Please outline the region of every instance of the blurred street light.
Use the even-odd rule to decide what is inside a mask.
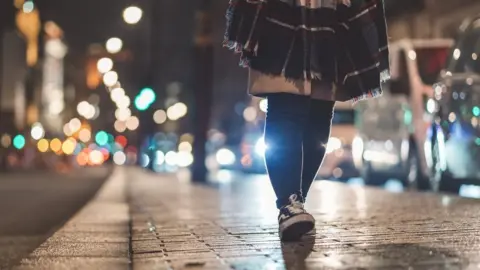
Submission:
[[[257,117],[257,112],[255,108],[253,107],[247,107],[244,111],[243,115],[245,120],[248,122],[254,122]]]
[[[113,102],[114,101],[116,103],[125,96],[125,90],[122,88],[115,88],[110,92],[110,96]]]
[[[31,134],[32,139],[37,140],[38,140],[42,139],[45,135],[45,131],[43,127],[40,123],[36,123],[32,125]]]
[[[74,118],[68,123],[69,127],[69,130],[73,133],[74,133],[80,130],[81,126],[82,125],[80,120],[78,118]]]
[[[127,121],[131,116],[131,110],[128,108],[118,108],[115,112],[115,116],[117,120],[122,121]]]
[[[138,128],[140,123],[139,124],[139,119],[137,117],[133,116],[131,116],[126,122],[126,126],[129,130],[133,131],[137,129]]]
[[[104,83],[107,87],[111,87],[115,85],[118,81],[118,74],[114,71],[110,71],[106,73],[105,73],[103,77],[103,81]]]
[[[167,119],[167,115],[165,111],[163,110],[158,110],[154,113],[153,118],[155,123],[158,124],[163,124]]]
[[[6,134],[5,134],[1,137],[0,141],[1,145],[5,148],[7,148],[11,145],[12,141],[12,139],[10,135]]]
[[[140,21],[143,15],[143,11],[139,7],[133,6],[129,6],[131,7],[128,7],[124,10],[123,15],[124,21],[128,24],[132,24],[130,25],[136,24]]]
[[[24,136],[19,134],[20,135],[15,136],[13,140],[13,145],[16,149],[20,150],[24,148],[26,143],[26,140]]]
[[[188,111],[188,107],[183,103],[179,102],[168,108],[167,112],[167,116],[170,120],[175,121],[185,116],[186,115]]]
[[[103,146],[107,144],[108,142],[108,134],[104,131],[100,131],[96,134],[95,138],[95,142],[100,146]]]
[[[155,101],[156,99],[156,95],[152,88],[144,88],[136,97],[134,102],[135,104],[136,109],[140,111],[144,111],[148,109]]]
[[[30,13],[34,10],[35,6],[33,2],[34,1],[25,1],[23,5],[22,9],[24,13]]]
[[[126,128],[126,123],[124,121],[116,120],[114,124],[114,128],[118,133],[122,133],[126,131],[127,127]]]
[[[48,151],[49,149],[49,141],[45,139],[40,139],[42,140],[39,140],[37,144],[37,148],[40,152],[44,153]]]
[[[51,152],[57,153],[61,151],[62,143],[58,138],[53,139],[50,143],[50,149],[53,151]]]
[[[123,41],[119,38],[113,37],[115,38],[110,38],[106,43],[106,48],[109,53],[114,54],[115,54],[121,51],[123,47]]]
[[[106,57],[98,60],[97,64],[97,68],[99,72],[103,74],[108,72],[112,70],[114,64],[112,60],[112,59]]]
[[[90,104],[88,102],[84,101],[80,102],[77,106],[77,110],[78,114],[82,115],[83,116],[89,109]]]
[[[116,101],[116,104],[118,108],[123,109],[128,108],[130,106],[131,102],[130,98],[127,96],[123,96],[123,97]]]
[[[86,143],[91,140],[91,134],[90,130],[86,129],[81,129],[79,132],[78,137],[82,142]]]

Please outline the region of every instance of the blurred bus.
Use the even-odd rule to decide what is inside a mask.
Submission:
[[[430,99],[434,96],[433,86],[444,68],[453,43],[451,39],[437,39],[415,40],[405,39],[391,44],[391,79],[384,86],[384,95],[380,97],[367,102],[361,102],[355,106],[358,114],[357,121],[358,134],[353,143],[353,154],[356,166],[367,185],[381,185],[391,178],[399,179],[407,188],[420,189],[426,189],[429,185],[428,177],[429,173],[424,148],[426,137],[426,132],[433,118]]]

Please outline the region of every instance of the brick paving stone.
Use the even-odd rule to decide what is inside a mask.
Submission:
[[[177,179],[170,175],[152,175],[136,169],[128,169],[127,174],[129,180],[130,215],[132,222],[133,269],[204,269],[361,269],[480,269],[480,218],[480,201],[445,195],[414,193],[392,194],[382,190],[359,187],[351,187],[340,184],[320,181],[314,184],[307,206],[316,219],[316,235],[298,243],[281,244],[278,239],[276,219],[275,198],[267,180],[249,181],[234,181],[225,189],[191,184]],[[163,250],[158,253],[147,253],[151,245],[152,251]],[[143,254],[135,254],[135,250],[142,250]]]

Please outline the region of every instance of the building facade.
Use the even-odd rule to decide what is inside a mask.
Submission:
[[[406,12],[389,20],[389,33],[393,41],[403,38],[441,38],[446,37],[450,38],[455,36],[461,24],[466,18],[480,14],[480,1],[476,0],[423,0],[422,9],[414,12]]]

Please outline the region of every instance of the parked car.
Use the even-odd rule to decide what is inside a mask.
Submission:
[[[388,179],[393,178],[401,180],[405,187],[415,189],[429,189],[429,169],[424,149],[426,138],[426,131],[430,126],[434,115],[426,109],[434,95],[433,87],[445,65],[454,40],[447,39],[437,39],[417,40],[405,39],[391,44],[391,80],[385,84],[383,96],[364,103],[360,103],[356,106],[358,135],[353,142],[352,151],[356,166],[367,185],[383,185]]]
[[[430,124],[430,128],[427,132],[427,140],[425,151],[430,171],[430,183],[432,188],[437,191],[445,191],[458,193],[463,184],[480,184],[480,58],[480,16],[465,21],[451,54],[445,70],[441,75],[441,80],[435,87],[434,99],[430,103],[431,110],[434,111],[434,117]]]

